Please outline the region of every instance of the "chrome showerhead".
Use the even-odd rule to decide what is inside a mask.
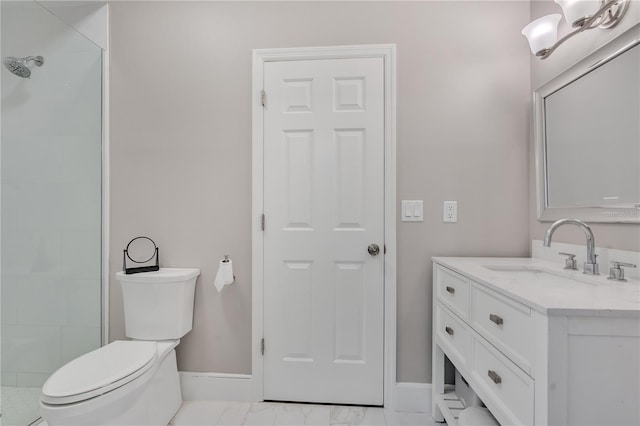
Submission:
[[[43,56],[29,56],[24,58],[20,58],[9,56],[3,58],[3,62],[6,68],[13,74],[23,78],[30,78],[32,70],[34,66],[42,66],[44,62]]]

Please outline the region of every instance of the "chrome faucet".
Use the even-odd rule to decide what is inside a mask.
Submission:
[[[584,231],[587,242],[587,262],[584,263],[584,274],[595,275],[599,275],[599,267],[597,263],[597,256],[595,253],[595,242],[593,233],[590,227],[583,221],[576,219],[561,219],[550,225],[545,234],[543,246],[550,247],[552,236],[556,229],[563,225],[570,224],[580,227]]]

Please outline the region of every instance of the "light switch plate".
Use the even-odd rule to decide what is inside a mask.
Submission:
[[[404,222],[423,222],[423,200],[402,200],[401,220]]]
[[[443,208],[443,222],[452,223],[457,222],[457,201],[444,201]]]

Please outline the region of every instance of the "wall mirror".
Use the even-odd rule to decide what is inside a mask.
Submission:
[[[566,217],[573,217],[592,222],[640,223],[640,26],[637,25],[534,92],[534,110],[538,212],[538,220],[551,221]]]

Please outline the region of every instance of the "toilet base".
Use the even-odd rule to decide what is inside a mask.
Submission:
[[[90,425],[135,426],[167,425],[181,406],[182,400],[175,350],[171,349],[162,360],[158,360],[159,365],[153,375],[148,381],[136,383],[136,380],[111,392],[86,401],[70,405],[56,406],[40,403],[40,411],[43,418],[51,426],[86,426]]]

